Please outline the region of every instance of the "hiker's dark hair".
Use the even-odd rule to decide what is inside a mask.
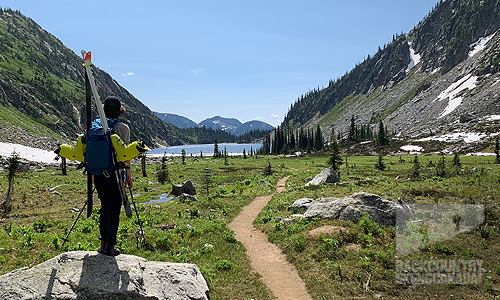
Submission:
[[[116,119],[124,115],[125,109],[121,104],[121,102],[119,98],[115,96],[109,96],[105,99],[104,104],[104,111],[107,118],[112,119]]]

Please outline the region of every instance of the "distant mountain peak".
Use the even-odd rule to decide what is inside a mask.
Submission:
[[[269,131],[275,128],[269,124],[262,121],[254,120],[243,123],[235,118],[229,118],[218,116],[211,117],[204,120],[197,124],[193,121],[187,118],[175,114],[154,112],[155,115],[165,122],[173,125],[179,128],[190,128],[203,126],[215,130],[222,130],[236,136],[240,136],[252,130]]]

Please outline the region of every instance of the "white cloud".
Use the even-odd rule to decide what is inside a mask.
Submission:
[[[204,71],[202,70],[204,69],[191,69],[191,70],[194,74],[198,74]]]
[[[127,77],[128,76],[133,76],[134,74],[134,72],[129,72],[121,74],[121,76]]]
[[[279,118],[279,115],[275,114],[272,114],[271,117],[275,118]]]
[[[257,117],[255,118],[260,120],[264,118],[262,117],[258,116],[260,117]]]

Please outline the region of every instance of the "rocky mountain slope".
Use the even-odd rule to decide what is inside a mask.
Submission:
[[[189,128],[197,127],[198,125],[197,123],[187,118],[176,114],[166,113],[153,112],[154,114],[163,121],[170,124],[182,129]]]
[[[0,112],[0,141],[14,142],[40,148],[51,149],[58,143],[75,139],[77,135],[83,132],[84,107],[84,71],[82,65],[82,58],[66,47],[55,37],[44,30],[32,20],[16,11],[0,9]],[[131,128],[132,140],[143,139],[150,146],[161,144],[175,145],[188,141],[188,137],[182,136],[175,127],[160,120],[141,102],[122,87],[108,74],[94,65],[93,69],[100,95],[103,99],[108,95],[117,95],[122,99],[127,111],[125,118]]]
[[[446,0],[437,5],[434,10],[409,33],[394,36],[392,41],[341,78],[331,81],[327,88],[314,90],[296,100],[281,126],[288,129],[309,128],[319,125],[325,137],[331,136],[332,129],[346,138],[353,115],[357,126],[371,124],[375,129],[381,119],[393,137],[413,140],[427,137],[436,138],[440,135],[462,132],[461,143],[467,140],[462,137],[468,133],[485,137],[490,136],[498,129],[496,115],[500,115],[500,32],[500,0],[473,1],[469,0]]]

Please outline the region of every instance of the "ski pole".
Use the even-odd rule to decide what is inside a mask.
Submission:
[[[63,238],[63,242],[64,241],[61,247],[64,247],[65,243],[69,241],[68,239],[77,222],[80,217],[86,206],[88,201],[85,201],[84,205],[80,211],[77,218],[76,219],[66,237],[67,238]],[[94,187],[92,191],[92,195],[94,193],[95,187]]]
[[[140,234],[139,234],[142,238],[143,245],[146,246],[147,244],[145,241],[145,234],[142,226],[142,222],[140,220],[139,215],[137,211],[136,203],[133,197],[132,189],[129,186],[129,189],[131,197],[132,202],[134,206],[134,209],[136,213],[136,215],[138,222],[140,230]],[[137,242],[137,246],[138,248],[138,244]]]

